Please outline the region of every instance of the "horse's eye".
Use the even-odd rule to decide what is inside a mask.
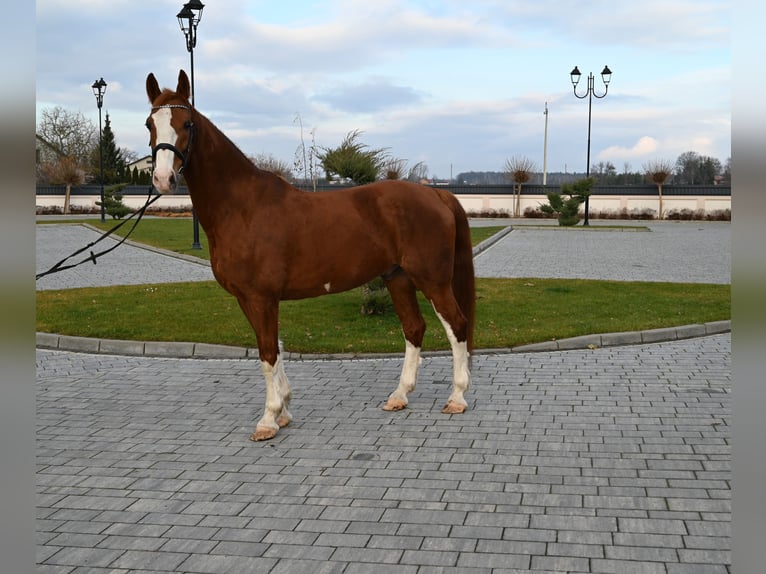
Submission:
[[[147,119],[146,123],[145,124],[146,128],[150,131],[151,131],[151,125],[149,120]]]

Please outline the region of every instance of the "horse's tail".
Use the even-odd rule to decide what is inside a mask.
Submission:
[[[473,340],[475,317],[475,306],[476,300],[473,249],[468,218],[458,199],[452,193],[446,192],[452,199],[450,203],[455,217],[456,229],[455,251],[452,287],[459,306],[467,321],[466,335],[467,339],[467,348],[470,353],[473,349]]]

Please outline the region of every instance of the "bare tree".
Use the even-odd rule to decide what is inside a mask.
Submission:
[[[530,180],[535,173],[536,167],[533,161],[523,156],[516,156],[507,159],[504,165],[504,172],[506,177],[514,182],[514,194],[513,213],[514,217],[520,217],[520,198],[522,185]]]
[[[382,167],[382,174],[384,179],[395,180],[403,179],[406,172],[407,161],[403,159],[390,158],[385,161]]]
[[[70,213],[70,207],[71,187],[83,184],[86,176],[79,158],[72,156],[61,156],[50,162],[45,163],[43,167],[44,177],[52,184],[61,184],[66,185],[64,204],[63,211],[65,215]]]
[[[408,172],[406,179],[410,181],[419,183],[428,178],[428,174],[429,170],[427,166],[422,160],[411,167]]]
[[[628,184],[628,178],[630,171],[631,173],[632,166],[631,168],[631,163],[627,161],[625,161],[623,165],[623,184]]]
[[[302,119],[300,113],[296,113],[294,123],[298,122],[300,129],[300,142],[295,153],[293,166],[297,173],[302,175],[302,182],[312,181],[313,190],[316,191],[317,182],[318,160],[318,150],[315,139],[317,129],[313,128],[309,132],[311,136],[311,145],[307,148],[304,138],[304,131]]]
[[[662,187],[667,181],[673,173],[673,163],[668,160],[654,160],[646,162],[643,166],[644,170],[648,179],[658,187],[658,218],[663,219],[664,215],[663,206]]]
[[[274,173],[286,181],[290,181],[292,178],[292,171],[288,163],[278,159],[271,154],[267,153],[261,153],[254,156],[248,156],[255,166],[260,169]]]
[[[98,144],[98,130],[96,126],[79,112],[70,112],[62,107],[58,106],[53,108],[46,108],[41,111],[41,117],[36,133],[37,140],[41,145],[42,162],[64,157],[74,157],[85,167],[94,149]]]

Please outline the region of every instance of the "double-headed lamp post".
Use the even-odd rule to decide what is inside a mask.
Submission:
[[[601,75],[604,86],[604,92],[600,95],[595,92],[595,87],[594,76],[592,72],[588,74],[588,84],[586,92],[581,95],[577,93],[577,86],[580,80],[581,74],[577,66],[570,72],[570,76],[573,87],[574,95],[580,99],[588,98],[589,102],[588,115],[587,163],[586,166],[586,177],[589,177],[590,169],[591,120],[592,100],[593,96],[599,99],[603,98],[607,95],[609,82],[610,82],[612,73],[608,66],[604,66]],[[586,196],[585,203],[585,216],[583,225],[589,226],[589,196]]]
[[[195,92],[194,87],[194,59],[193,52],[197,39],[197,27],[201,19],[202,13],[204,6],[200,0],[191,0],[183,5],[182,9],[177,15],[179,25],[185,37],[187,50],[190,54],[191,90],[191,101],[193,108],[195,104],[194,96]],[[199,230],[199,223],[195,208],[192,209],[193,221],[193,240],[192,249],[201,249]]]
[[[102,120],[101,111],[103,102],[103,98],[106,90],[107,85],[102,76],[100,79],[94,82],[92,86],[93,92],[96,98],[99,115],[99,148],[100,170],[100,216],[101,222],[105,222],[104,187],[104,172],[103,157],[102,134]]]

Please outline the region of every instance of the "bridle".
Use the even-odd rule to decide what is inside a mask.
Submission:
[[[181,152],[177,147],[172,144],[163,142],[156,144],[152,149],[152,164],[156,164],[156,156],[158,151],[163,149],[171,151],[174,155],[181,159],[182,164],[177,173],[181,174],[186,167],[190,153],[194,136],[194,122],[190,119],[185,122],[184,126],[189,132],[189,136],[187,146],[185,152]],[[152,106],[152,111],[160,109],[171,109],[173,108],[186,109],[191,115],[192,107],[181,104],[164,104],[166,105]],[[150,128],[147,121],[147,128]]]

